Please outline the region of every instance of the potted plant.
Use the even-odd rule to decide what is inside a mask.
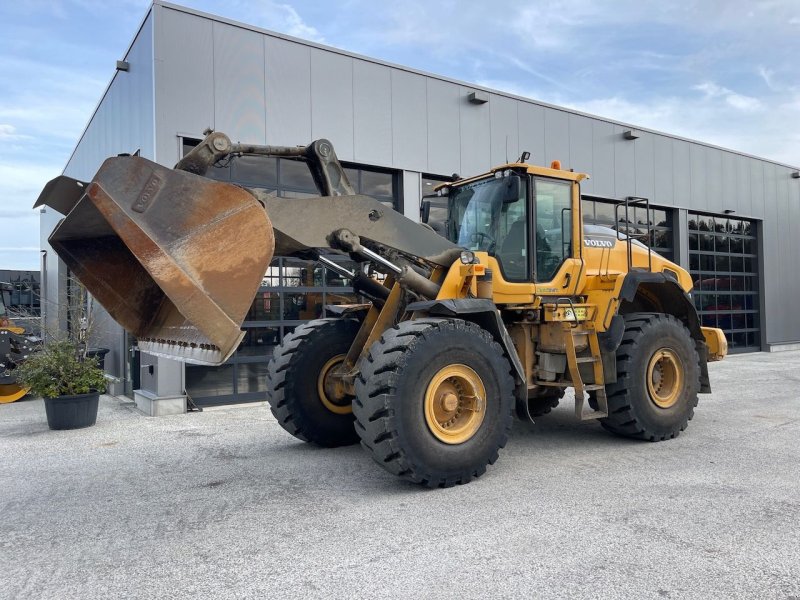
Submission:
[[[32,354],[16,370],[18,381],[33,393],[43,397],[47,416],[48,424],[51,429],[73,429],[87,427],[95,424],[98,410],[99,397],[105,390],[105,382],[104,371],[99,367],[97,357],[87,357],[85,349],[79,342],[67,338],[48,341],[39,351]]]
[[[49,427],[53,429],[73,429],[87,427],[95,424],[97,415],[100,394],[106,391],[106,382],[104,370],[100,363],[104,355],[88,349],[88,341],[92,335],[95,325],[92,312],[92,301],[79,281],[69,278],[66,307],[67,329],[45,332],[45,343],[26,356],[26,360],[19,365],[15,371],[19,383],[43,398]]]

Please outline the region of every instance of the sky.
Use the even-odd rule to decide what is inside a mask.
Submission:
[[[306,0],[180,0],[177,4],[394,63],[644,127],[702,141],[798,167],[800,159],[800,0],[495,0],[489,3],[476,0],[395,0],[385,3],[364,0],[320,1]],[[122,58],[149,6],[148,0],[0,0],[0,269],[39,269],[39,214],[30,208],[45,183],[60,173],[114,73],[115,60]]]

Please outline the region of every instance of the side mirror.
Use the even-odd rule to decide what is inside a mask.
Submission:
[[[422,223],[428,223],[430,215],[431,201],[427,199],[422,199],[420,207],[420,215]]]
[[[503,203],[507,204],[515,202],[519,200],[521,181],[521,177],[516,175],[512,175],[507,178],[507,186],[504,192]]]

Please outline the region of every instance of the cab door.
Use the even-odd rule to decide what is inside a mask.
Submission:
[[[562,297],[575,295],[580,286],[580,279],[585,276],[581,254],[580,192],[578,182],[533,176],[531,185],[533,224],[532,239],[533,255],[533,269],[537,295]]]

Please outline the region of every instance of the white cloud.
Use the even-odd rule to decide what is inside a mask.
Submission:
[[[748,112],[758,111],[763,108],[763,104],[759,99],[737,93],[727,88],[720,86],[713,82],[709,81],[693,86],[693,89],[703,92],[706,100],[721,99],[730,106],[741,111]]]

